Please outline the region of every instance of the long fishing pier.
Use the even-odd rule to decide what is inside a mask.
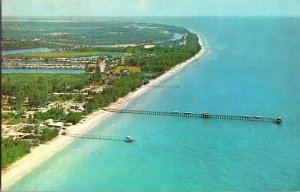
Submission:
[[[153,85],[148,87],[161,88],[180,88],[180,86],[170,85],[164,85],[166,86],[162,85]]]
[[[135,141],[135,138],[134,138],[130,136],[128,136],[124,138],[120,137],[104,136],[91,135],[85,134],[80,134],[70,133],[65,131],[61,133],[63,134],[62,135],[78,138],[91,139],[103,140],[114,141],[120,141],[130,143]]]
[[[279,116],[275,118],[264,117],[260,116],[242,115],[243,116],[231,115],[225,115],[211,114],[207,112],[199,114],[190,112],[181,112],[175,111],[169,112],[155,111],[135,110],[117,109],[105,108],[104,110],[109,112],[122,113],[140,114],[149,115],[171,116],[190,117],[198,118],[211,119],[209,118],[218,119],[239,120],[252,121],[271,122],[277,124],[281,124],[283,119]]]

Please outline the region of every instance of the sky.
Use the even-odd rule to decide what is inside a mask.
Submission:
[[[2,0],[2,15],[5,16],[277,16],[300,17],[300,0]]]

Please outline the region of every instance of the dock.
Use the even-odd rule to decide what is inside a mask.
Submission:
[[[182,112],[174,111],[170,112],[156,111],[136,110],[116,109],[108,108],[104,108],[105,111],[119,113],[141,114],[146,115],[151,115],[170,116],[190,117],[196,118],[213,119],[239,120],[250,121],[254,121],[269,122],[277,124],[282,124],[282,118],[279,116],[275,118],[258,116],[244,115],[227,115],[211,114],[207,112],[202,113]]]
[[[102,140],[115,141],[120,141],[128,143],[131,143],[135,141],[135,138],[131,137],[133,136],[121,137],[105,136],[94,135],[84,134],[80,134],[72,133],[64,131],[61,135],[63,135],[77,138],[92,139]]]

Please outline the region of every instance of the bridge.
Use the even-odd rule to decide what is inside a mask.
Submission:
[[[93,139],[101,140],[116,141],[120,141],[130,143],[135,141],[135,138],[134,138],[130,136],[124,137],[125,138],[121,137],[105,136],[92,135],[84,134],[77,134],[64,131],[63,133],[62,131],[62,135],[78,138]]]
[[[253,121],[270,122],[277,124],[281,124],[283,119],[279,116],[275,118],[266,117],[258,116],[244,115],[240,116],[236,115],[227,115],[211,114],[207,112],[199,114],[190,112],[182,112],[174,111],[170,112],[156,111],[136,110],[117,109],[105,108],[104,109],[105,111],[119,113],[126,113],[137,114],[152,115],[171,116],[190,117],[198,118],[211,119],[209,118],[218,119],[237,120]]]

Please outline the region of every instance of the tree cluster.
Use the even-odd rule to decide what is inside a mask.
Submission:
[[[11,163],[15,161],[27,153],[29,153],[31,145],[28,142],[15,140],[5,139],[2,138],[1,145],[1,158],[2,156],[1,163],[1,169],[5,168]]]
[[[54,129],[44,128],[41,136],[41,141],[46,142],[52,139],[57,136],[59,131],[57,130],[59,129]]]

